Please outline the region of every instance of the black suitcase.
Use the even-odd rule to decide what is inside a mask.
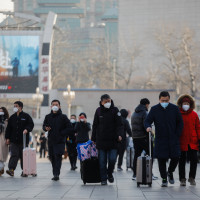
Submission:
[[[90,158],[92,159],[86,159],[88,160],[81,161],[81,179],[82,179],[84,184],[89,183],[97,183],[101,182],[100,171],[99,166],[99,162],[98,158],[94,157]]]

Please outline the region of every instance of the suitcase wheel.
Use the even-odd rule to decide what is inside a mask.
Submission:
[[[36,174],[32,174],[31,173],[32,177],[36,177],[38,175]]]
[[[152,184],[150,183],[147,185],[150,187],[152,187]]]
[[[137,187],[140,187],[140,183],[137,183]]]
[[[84,182],[83,182],[85,186],[86,184],[85,180]]]
[[[128,167],[126,170],[128,171]]]

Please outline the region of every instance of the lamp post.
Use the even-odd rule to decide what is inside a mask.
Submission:
[[[68,83],[67,90],[68,91],[64,91],[63,94],[64,98],[68,99],[67,100],[68,110],[68,117],[70,117],[71,113],[71,104],[72,102],[75,98],[75,91],[71,91],[71,87]]]
[[[43,94],[40,94],[40,91],[38,86],[36,89],[36,93],[32,95],[32,98],[35,103],[36,101],[37,110],[36,115],[36,119],[39,119],[40,117],[39,112],[40,106],[44,98]]]

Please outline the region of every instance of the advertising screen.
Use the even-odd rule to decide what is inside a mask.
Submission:
[[[39,36],[0,36],[0,93],[35,93],[35,90],[38,85],[38,80],[39,58]]]

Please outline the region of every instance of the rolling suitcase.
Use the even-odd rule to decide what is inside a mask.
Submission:
[[[89,183],[97,183],[101,182],[100,172],[99,165],[99,161],[97,157],[90,157],[92,158],[82,161],[81,162],[81,179],[82,179],[84,184]]]
[[[138,188],[140,185],[149,185],[151,188],[152,184],[152,165],[151,148],[151,134],[149,131],[149,156],[147,155],[148,156],[141,155],[143,156],[138,157],[137,162],[137,171],[136,175],[137,185]]]
[[[27,135],[23,134],[23,148],[24,146],[23,151],[23,174],[29,176],[27,175],[32,175],[33,177],[37,176],[36,167],[36,150],[37,149],[33,148],[26,147],[26,136]]]
[[[133,169],[134,152],[133,142],[132,138],[128,137],[127,140],[126,156],[126,165],[127,171],[129,168]]]

